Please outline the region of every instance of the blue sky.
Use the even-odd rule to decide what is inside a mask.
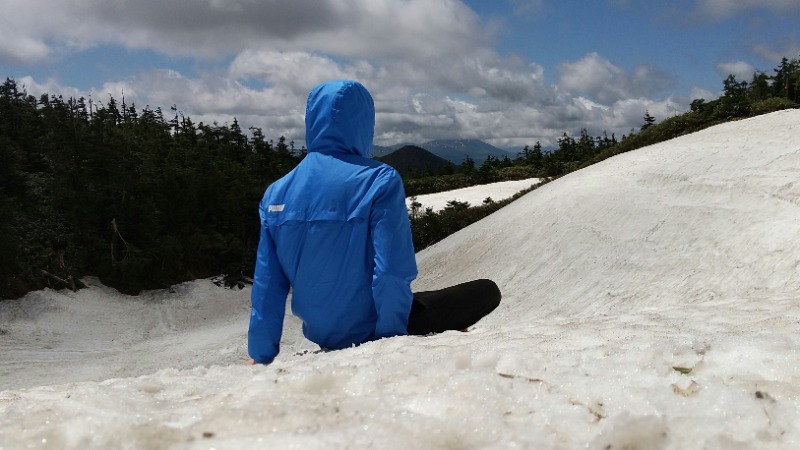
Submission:
[[[518,147],[538,141],[552,145],[563,132],[624,133],[641,125],[646,110],[659,119],[687,110],[692,98],[716,98],[727,73],[748,80],[756,69],[771,72],[782,57],[800,57],[800,0],[684,0],[665,2],[634,0],[295,0],[289,2],[274,0],[122,0],[111,2],[104,0],[0,0],[2,11],[13,11],[0,17],[0,76],[12,77],[34,95],[44,93],[90,97],[97,102],[124,95],[127,102],[167,110],[173,104],[196,121],[230,123],[235,116],[242,125],[259,127],[273,140],[283,135],[302,144],[304,99],[314,84],[327,79],[350,78],[361,80],[372,92],[377,106],[376,144],[423,141],[446,138],[478,138],[501,147]]]
[[[716,90],[721,84],[722,71],[716,65],[734,62],[746,62],[756,69],[769,70],[775,66],[774,55],[783,51],[793,52],[786,57],[797,57],[800,45],[797,22],[800,17],[800,1],[751,2],[754,6],[737,11],[723,2],[675,1],[665,2],[639,1],[584,1],[570,0],[558,2],[504,1],[496,2],[473,0],[465,2],[484,18],[497,17],[503,24],[499,33],[498,50],[502,52],[515,52],[546,67],[556,67],[565,60],[576,60],[595,51],[618,66],[630,71],[639,65],[652,65],[675,77],[675,89],[690,89],[695,85]],[[730,1],[731,5],[749,3]],[[773,53],[766,57],[768,48]]]

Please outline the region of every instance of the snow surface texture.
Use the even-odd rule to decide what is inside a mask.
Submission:
[[[495,201],[500,201],[511,197],[515,194],[528,188],[538,183],[541,179],[535,178],[530,179],[499,182],[488,185],[480,185],[438,193],[421,195],[416,197],[416,202],[421,203],[420,211],[430,208],[435,212],[444,209],[449,201],[454,200],[461,202],[467,202],[472,206],[478,206],[482,205],[484,200],[488,197]],[[413,197],[406,198],[407,206],[410,210]]]
[[[420,273],[414,289],[434,289],[482,276],[496,280],[505,294],[501,306],[467,333],[448,332],[433,336],[391,338],[325,354],[300,337],[296,319],[287,320],[282,353],[271,366],[244,367],[248,292],[223,290],[203,280],[133,299],[97,285],[77,293],[42,291],[18,301],[0,303],[0,400],[0,448],[381,448],[495,448],[698,449],[800,448],[800,111],[792,110],[727,124],[613,158],[543,186],[492,215],[418,254]]]

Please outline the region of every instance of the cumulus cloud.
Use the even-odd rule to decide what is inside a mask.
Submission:
[[[50,53],[48,46],[40,41],[23,36],[14,36],[6,30],[0,32],[0,62],[5,61],[27,63],[31,63],[45,59]]]
[[[717,70],[722,77],[726,78],[730,75],[734,75],[738,81],[750,81],[756,71],[755,66],[743,61],[732,61],[717,64]]]
[[[518,56],[501,55],[494,49],[490,30],[464,3],[453,0],[295,0],[291,2],[272,0],[134,0],[66,0],[59,2],[28,0],[23,7],[13,0],[0,0],[0,7],[21,11],[13,20],[0,18],[0,59],[32,62],[96,46],[119,46],[207,60],[193,69],[148,69],[82,92],[51,80],[23,79],[29,91],[89,97],[98,103],[124,95],[130,105],[168,108],[173,104],[196,122],[230,124],[235,117],[243,128],[258,127],[272,140],[283,135],[301,145],[304,137],[303,117],[307,92],[323,79],[360,79],[374,95],[377,109],[376,143],[421,142],[436,138],[474,137],[499,146],[521,147],[538,141],[550,146],[565,132],[572,134],[587,126],[594,136],[604,131],[620,135],[639,125],[646,109],[660,120],[687,106],[690,99],[655,99],[674,81],[662,71],[645,65],[625,70],[596,52],[560,66],[556,84],[547,83],[543,67]],[[515,1],[514,5],[532,11],[544,6],[541,1]]]
[[[378,69],[369,62],[362,60],[346,63],[337,62],[333,58],[313,53],[295,51],[285,52],[270,50],[246,50],[235,57],[229,68],[229,73],[232,78],[239,79],[253,79],[284,87],[294,93],[301,95],[306,94],[309,88],[325,80],[336,79],[346,79],[369,80],[375,79]]]
[[[38,81],[29,76],[25,76],[15,81],[25,90],[25,91],[37,97],[42,94],[47,94],[60,95],[64,98],[78,98],[83,97],[87,98],[91,95],[89,92],[85,92],[75,88],[63,86],[53,79],[50,79]]]
[[[361,80],[374,94],[378,113],[376,139],[383,144],[393,141],[418,142],[422,140],[459,136],[480,138],[490,140],[504,133],[509,134],[509,127],[518,125],[516,121],[499,119],[510,116],[515,104],[524,104],[535,111],[557,102],[554,86],[545,84],[543,67],[512,57],[503,58],[487,49],[474,49],[468,54],[447,55],[430,64],[423,65],[414,60],[401,59],[379,63],[372,61],[335,59],[326,55],[302,52],[284,52],[268,50],[241,52],[230,65],[229,75],[246,83],[250,80],[260,80],[276,88],[280,86],[300,105],[304,105],[304,97],[311,86],[326,79],[351,78]]]
[[[445,72],[420,70],[414,64],[397,62],[392,65],[381,66],[363,61],[343,62],[312,53],[288,52],[246,51],[232,60],[227,71],[194,76],[171,70],[155,70],[141,73],[122,81],[108,83],[89,92],[79,92],[59,85],[53,80],[38,85],[31,79],[22,79],[30,92],[65,92],[69,95],[91,97],[97,102],[103,102],[111,95],[119,99],[124,91],[128,104],[167,108],[174,104],[196,122],[231,124],[235,117],[243,128],[258,127],[272,140],[284,136],[302,146],[304,135],[304,108],[308,90],[319,81],[335,78],[357,78],[372,91],[376,104],[376,143],[385,145],[401,142],[421,143],[428,140],[458,137],[481,139],[498,146],[520,148],[540,140],[544,145],[554,145],[563,132],[575,134],[584,127],[593,135],[616,133],[618,137],[639,125],[646,109],[660,120],[675,113],[679,108],[672,99],[657,101],[622,95],[624,90],[618,89],[612,101],[602,103],[545,83],[541,66],[525,64],[504,66],[504,59],[488,59],[497,65],[467,61],[458,66],[459,77],[444,82]]]
[[[479,17],[461,2],[416,0],[349,0],[329,1],[307,0],[279,1],[229,0],[173,0],[166,2],[155,0],[65,0],[57,2],[46,0],[27,0],[23,8],[15,0],[0,0],[0,8],[5,11],[16,10],[19,14],[5,16],[0,55],[24,55],[31,60],[40,59],[55,51],[113,44],[135,49],[147,49],[172,55],[213,58],[235,55],[244,49],[313,50],[351,57],[395,58],[399,57],[434,58],[445,52],[459,52],[476,45],[485,37],[476,25]],[[64,42],[70,45],[54,47],[50,42]],[[25,47],[37,49],[31,53],[18,50]]]
[[[559,67],[560,76],[559,81],[560,87],[576,95],[584,95],[603,104],[608,105],[624,99],[656,95],[674,84],[674,80],[667,74],[654,68],[646,66],[638,66],[629,73],[609,61],[597,53],[590,53],[578,61],[562,63]]]
[[[720,95],[719,93],[715,93],[706,89],[698,87],[693,87],[690,94],[690,100],[701,99],[708,101],[717,99]]]

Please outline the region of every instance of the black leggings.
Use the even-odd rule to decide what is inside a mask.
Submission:
[[[499,305],[501,298],[501,293],[498,287],[493,281],[485,279],[479,279],[439,290],[414,293],[412,306],[408,324],[408,334],[413,335],[423,335],[442,332],[448,330],[463,330],[476,323],[495,309]]]

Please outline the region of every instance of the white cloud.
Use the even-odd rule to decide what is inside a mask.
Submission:
[[[388,144],[402,142],[422,143],[428,140],[458,137],[480,139],[502,147],[520,147],[540,141],[545,145],[554,145],[562,133],[577,134],[581,128],[589,128],[590,134],[615,133],[619,136],[640,125],[645,109],[661,120],[679,109],[672,100],[657,102],[641,97],[619,98],[603,103],[544,83],[542,67],[523,64],[505,65],[501,59],[467,60],[456,67],[457,77],[444,81],[445,71],[427,70],[407,62],[396,62],[392,65],[378,66],[362,61],[343,63],[324,56],[300,52],[247,51],[234,58],[226,71],[193,76],[172,70],[149,71],[119,82],[110,82],[87,93],[60,86],[53,80],[39,84],[28,78],[22,80],[31,92],[59,92],[92,97],[95,102],[106,102],[110,94],[119,99],[123,90],[128,104],[167,108],[174,104],[197,122],[229,124],[236,118],[244,129],[254,126],[262,129],[268,138],[275,139],[283,135],[301,145],[304,138],[303,117],[307,93],[313,85],[324,79],[353,78],[361,80],[372,92],[376,103],[376,144]],[[611,70],[620,78],[631,76]]]
[[[48,46],[41,41],[24,36],[17,36],[6,32],[0,31],[0,61],[6,61],[28,63],[44,60],[50,53]]]
[[[236,79],[254,79],[261,80],[284,87],[299,95],[305,95],[310,87],[326,80],[335,79],[346,79],[369,80],[375,78],[377,69],[368,62],[364,61],[358,61],[347,64],[336,62],[332,58],[316,54],[296,51],[286,52],[280,52],[269,50],[247,50],[236,56],[229,68],[229,75]]]
[[[559,67],[560,77],[558,86],[575,95],[585,95],[598,102],[607,105],[624,99],[656,95],[673,84],[673,80],[665,73],[648,66],[639,66],[629,73],[625,71],[597,53],[590,53],[578,61],[562,63]]]
[[[37,97],[44,93],[55,95],[60,95],[65,98],[71,98],[89,97],[89,93],[81,91],[77,89],[63,86],[53,79],[38,81],[28,75],[17,80],[16,81],[19,87],[23,89],[29,94]]]
[[[0,0],[0,10],[19,12],[2,21],[3,38],[0,42],[0,55],[26,55],[29,60],[42,60],[49,52],[111,44],[175,55],[216,58],[237,54],[245,49],[310,50],[350,57],[431,59],[449,53],[461,53],[480,44],[486,37],[479,29],[477,15],[460,2],[417,0],[294,0],[290,2],[239,0],[222,2],[218,0],[173,0],[166,2],[155,0],[65,0],[57,2],[46,0],[27,0],[23,6],[15,0]],[[37,48],[35,52],[20,52],[18,48]],[[53,47],[50,42],[68,43],[70,45]]]
[[[723,78],[727,78],[731,74],[735,76],[738,81],[750,81],[757,70],[749,63],[742,61],[732,61],[717,64],[717,71]]]
[[[586,108],[590,110],[596,108],[605,111],[611,110],[608,106],[602,105],[592,101],[592,100],[582,97],[577,97],[575,100],[580,103]]]
[[[691,91],[690,96],[691,100],[698,99],[703,99],[707,101],[715,100],[719,97],[719,93],[715,93],[706,89],[694,86]]]
[[[624,77],[624,71],[596,53],[590,53],[580,60],[575,62],[565,62],[560,65],[560,73],[559,86],[571,92],[578,94],[588,94],[602,102],[607,102],[618,97],[617,89],[611,85],[614,80]]]
[[[10,59],[15,44],[25,41],[36,50],[26,53],[28,60],[63,55],[80,48],[114,45],[209,59],[190,72],[171,69],[147,70],[79,94],[104,102],[110,94],[119,99],[124,90],[127,104],[167,108],[174,104],[197,122],[231,123],[235,116],[243,128],[258,126],[272,140],[282,135],[299,143],[304,139],[303,118],[307,92],[322,80],[348,78],[361,80],[373,94],[378,112],[376,135],[377,143],[420,142],[436,138],[475,137],[500,146],[522,146],[539,140],[550,145],[565,131],[572,134],[587,126],[591,133],[615,132],[619,135],[640,124],[645,108],[661,119],[676,107],[676,100],[652,100],[673,82],[666,74],[646,65],[624,70],[596,52],[561,66],[557,85],[546,83],[543,67],[517,56],[501,56],[492,46],[491,33],[470,8],[456,0],[296,0],[291,2],[243,0],[173,0],[167,3],[154,0],[67,0],[60,2],[30,0],[19,6],[15,0],[0,0],[0,7],[20,9],[13,22],[0,18],[0,37],[0,58]],[[50,80],[40,83],[27,79],[30,91],[71,94],[77,90]],[[529,8],[541,7],[538,1],[516,3]]]
[[[530,115],[511,117],[519,112],[514,106],[523,103],[529,106],[528,112],[556,103],[555,89],[544,82],[543,68],[514,57],[504,58],[486,49],[477,49],[467,55],[461,54],[444,57],[422,66],[419,62],[399,59],[378,64],[361,60],[343,62],[324,55],[301,52],[257,51],[246,51],[237,56],[230,65],[229,76],[241,80],[260,80],[275,89],[281,86],[298,105],[304,105],[305,95],[314,84],[327,79],[350,78],[361,80],[373,93],[378,113],[376,139],[379,143],[414,142],[437,138],[474,137],[488,140],[513,137],[520,133],[510,127],[529,128]]]

